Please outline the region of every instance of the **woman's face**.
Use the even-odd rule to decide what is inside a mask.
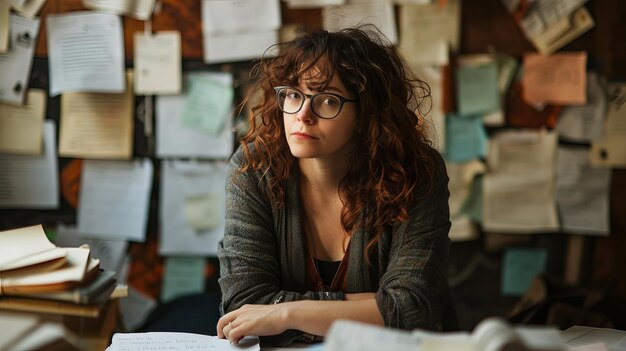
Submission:
[[[298,112],[293,114],[283,113],[285,133],[290,150],[294,157],[301,158],[332,158],[344,156],[349,150],[356,130],[357,108],[357,102],[345,102],[339,114],[334,119],[323,119],[314,114],[311,108],[311,98],[306,98],[302,107]],[[327,88],[323,92],[336,94],[348,100],[357,99],[354,95],[346,89],[342,81],[335,75]],[[300,84],[296,88],[307,95],[321,92],[308,90],[306,79],[301,79]]]

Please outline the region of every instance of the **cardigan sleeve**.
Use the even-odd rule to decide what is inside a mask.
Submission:
[[[240,172],[243,153],[239,149],[233,157],[226,187],[226,213],[224,238],[218,244],[218,256],[220,264],[220,275],[219,282],[222,292],[222,301],[220,308],[222,314],[235,310],[246,304],[270,304],[280,302],[303,300],[342,300],[345,296],[340,292],[306,292],[288,291],[281,288],[281,273],[277,240],[274,231],[273,215],[270,200],[264,191],[265,183],[259,172]]]
[[[434,190],[420,200],[409,210],[409,218],[405,221],[394,225],[391,235],[387,268],[381,278],[379,288],[376,294],[376,301],[386,326],[407,329],[422,328],[434,330],[441,329],[441,321],[443,312],[442,299],[440,292],[446,281],[446,268],[450,242],[448,236],[450,227],[448,197],[449,199],[448,178],[443,160],[437,154],[437,167],[434,177]]]

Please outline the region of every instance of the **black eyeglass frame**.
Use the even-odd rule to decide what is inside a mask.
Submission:
[[[340,95],[334,93],[328,92],[321,92],[313,94],[307,94],[303,92],[296,88],[289,86],[278,86],[273,88],[276,94],[277,104],[280,110],[285,113],[290,114],[297,114],[302,108],[307,97],[312,101],[316,97],[320,95],[331,95],[339,99],[340,103],[340,106],[337,113],[331,117],[322,117],[316,112],[313,104],[311,104],[311,110],[318,118],[330,120],[336,118],[341,112],[345,103],[348,102],[358,102],[358,99],[348,99]],[[278,103],[280,99],[279,96],[279,92],[283,89],[290,89],[294,90],[298,92],[306,98],[302,100],[301,106],[294,112],[288,112],[284,111],[282,106]]]

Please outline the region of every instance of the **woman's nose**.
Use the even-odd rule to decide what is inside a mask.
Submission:
[[[302,107],[301,108],[299,112],[298,110],[297,116],[298,120],[302,122],[303,123],[311,124],[315,122],[315,117],[313,111],[312,112],[311,99],[306,98],[304,102]]]

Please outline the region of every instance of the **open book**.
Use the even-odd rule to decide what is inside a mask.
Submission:
[[[426,351],[445,351],[449,350],[462,351],[551,351],[566,350],[566,346],[562,340],[558,330],[554,328],[544,327],[519,326],[513,327],[503,320],[498,318],[487,318],[478,324],[472,333],[463,332],[451,333],[425,331],[421,330],[409,331],[379,327],[351,321],[338,321],[333,324],[325,340],[326,344],[325,351],[364,351],[373,350],[382,351],[386,350],[403,351],[415,350]]]
[[[49,241],[41,225],[36,225],[12,230],[0,231],[0,273],[25,273],[33,271],[51,270],[60,267],[65,263],[67,249],[57,247]]]

